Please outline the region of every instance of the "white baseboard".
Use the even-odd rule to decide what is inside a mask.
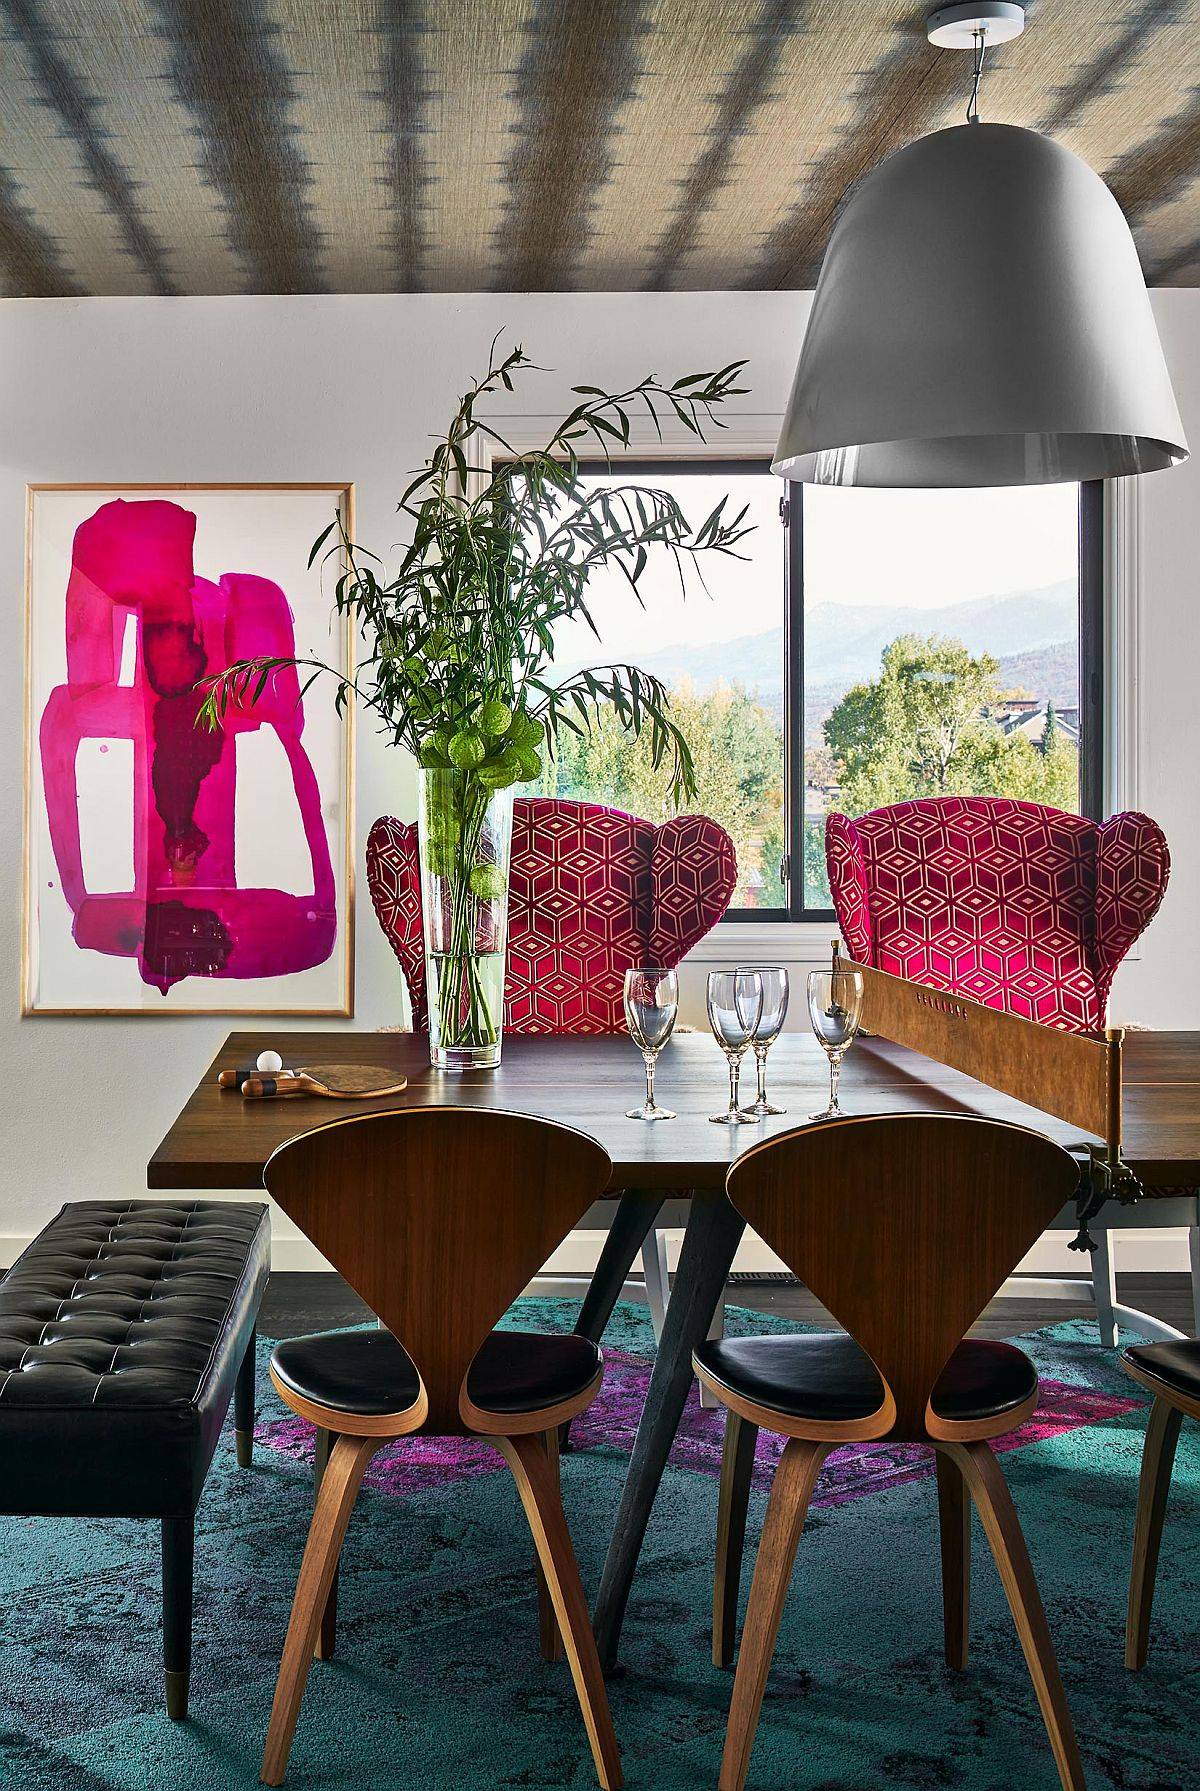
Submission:
[[[1182,1227],[1140,1231],[1123,1231],[1112,1240],[1118,1268],[1128,1272],[1189,1272],[1187,1233]],[[1084,1256],[1068,1249],[1069,1233],[1047,1233],[1021,1263],[1018,1272],[1079,1277],[1090,1273]],[[544,1276],[588,1276],[594,1270],[605,1234],[593,1231],[574,1231],[552,1255],[543,1269]],[[279,1271],[314,1270],[329,1266],[306,1238],[296,1235],[276,1237],[272,1247],[272,1265]],[[785,1265],[756,1235],[748,1233],[735,1255],[733,1270],[750,1273],[783,1272]],[[682,1229],[671,1229],[666,1232],[669,1268],[676,1270],[683,1235]]]
[[[1113,1247],[1118,1269],[1130,1272],[1189,1272],[1187,1233],[1180,1227],[1126,1231],[1113,1235]],[[1057,1275],[1086,1276],[1089,1268],[1081,1254],[1068,1251],[1069,1233],[1047,1233],[1021,1263],[1018,1272]],[[595,1231],[574,1231],[545,1264],[545,1275],[584,1276],[594,1269],[605,1235]],[[308,1239],[294,1230],[276,1230],[272,1242],[272,1268],[280,1272],[331,1271],[331,1265]],[[780,1272],[785,1266],[758,1237],[748,1232],[734,1258],[734,1270],[751,1273]],[[0,1266],[9,1266],[31,1240],[32,1234],[0,1234]],[[668,1262],[672,1271],[676,1268],[683,1234],[681,1228],[667,1231]]]
[[[297,1272],[332,1271],[332,1266],[309,1240],[301,1234],[272,1236],[271,1255],[271,1267],[274,1272]]]
[[[1112,1246],[1119,1270],[1130,1272],[1189,1272],[1189,1260],[1186,1229],[1179,1227],[1114,1232]],[[1071,1233],[1053,1232],[1045,1234],[1018,1266],[1018,1272],[1079,1277],[1090,1273],[1083,1254],[1068,1249]],[[588,1273],[595,1265],[604,1236],[596,1232],[575,1231],[550,1258],[545,1272],[575,1274]],[[735,1256],[733,1270],[750,1273],[784,1272],[786,1266],[755,1233],[747,1232]],[[672,1272],[676,1268],[683,1235],[682,1229],[669,1229],[666,1234],[668,1262]]]

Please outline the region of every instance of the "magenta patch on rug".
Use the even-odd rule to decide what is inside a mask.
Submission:
[[[420,1435],[383,1448],[372,1458],[362,1485],[393,1494],[422,1491],[437,1485],[475,1477],[504,1469],[503,1459],[492,1445],[475,1438],[437,1438]],[[255,1431],[256,1441],[297,1461],[311,1464],[314,1452],[314,1427],[303,1419],[292,1416],[257,1424]]]
[[[491,1445],[472,1438],[431,1438],[419,1436],[379,1451],[366,1472],[365,1486],[399,1495],[503,1470],[503,1460]],[[629,1454],[646,1395],[653,1363],[621,1350],[606,1346],[604,1387],[591,1407],[572,1424],[572,1439],[577,1448]],[[823,1467],[814,1505],[829,1506],[933,1474],[933,1452],[925,1445],[882,1443],[849,1444],[832,1452]],[[998,1452],[1019,1448],[1092,1424],[1102,1423],[1139,1407],[1143,1402],[1052,1379],[1041,1380],[1039,1409],[1027,1423],[993,1443]],[[724,1411],[703,1409],[693,1383],[670,1455],[671,1464],[715,1478],[719,1477],[724,1428]],[[291,1416],[259,1424],[255,1437],[266,1446],[299,1461],[312,1462],[314,1431],[307,1422]],[[786,1439],[763,1431],[757,1440],[754,1485],[768,1487]]]

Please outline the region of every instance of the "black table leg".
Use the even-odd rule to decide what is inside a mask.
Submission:
[[[642,1246],[664,1201],[665,1195],[639,1191],[626,1191],[620,1198],[595,1271],[583,1301],[575,1332],[596,1343],[600,1341],[634,1260]],[[559,1441],[561,1451],[569,1449],[570,1421],[560,1426]]]
[[[183,1720],[187,1717],[191,1655],[193,1592],[194,1517],[190,1515],[162,1518],[163,1636],[166,1698],[168,1714],[173,1720]]]
[[[601,1663],[607,1670],[615,1664],[627,1601],[653,1503],[693,1378],[691,1353],[706,1337],[746,1223],[721,1192],[694,1195],[662,1335],[635,1441],[601,1581],[594,1619]]]
[[[252,1461],[255,1414],[256,1332],[252,1330],[235,1382],[234,1397],[234,1410],[236,1457],[239,1466],[248,1467]]]

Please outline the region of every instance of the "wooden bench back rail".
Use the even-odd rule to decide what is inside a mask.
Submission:
[[[1111,1029],[1105,1034],[1072,1034],[980,1004],[955,992],[935,989],[844,958],[834,944],[834,968],[859,971],[864,979],[863,1030],[920,1052],[1041,1111],[1051,1114],[1103,1140],[1111,1163],[1119,1161],[1121,1145],[1121,1029]]]
[[[339,1120],[284,1144],[269,1159],[263,1177],[272,1196],[403,1344],[422,1378],[423,1399],[413,1410],[411,1428],[452,1435],[468,1429],[459,1400],[475,1353],[513,1302],[610,1181],[611,1163],[602,1147],[574,1129],[529,1116],[461,1107],[425,1107]]]

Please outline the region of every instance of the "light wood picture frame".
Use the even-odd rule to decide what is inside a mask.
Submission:
[[[295,483],[38,484],[27,487],[25,591],[25,800],[21,1006],[23,1015],[151,1014],[345,1017],[354,1011],[354,705],[337,714],[332,681],[280,670],[257,703],[234,706],[216,735],[196,725],[197,683],[236,660],[263,656],[319,659],[352,678],[355,633],[332,599],[338,559],[307,566],[311,545],[337,515],[354,538],[354,486],[335,481]]]

